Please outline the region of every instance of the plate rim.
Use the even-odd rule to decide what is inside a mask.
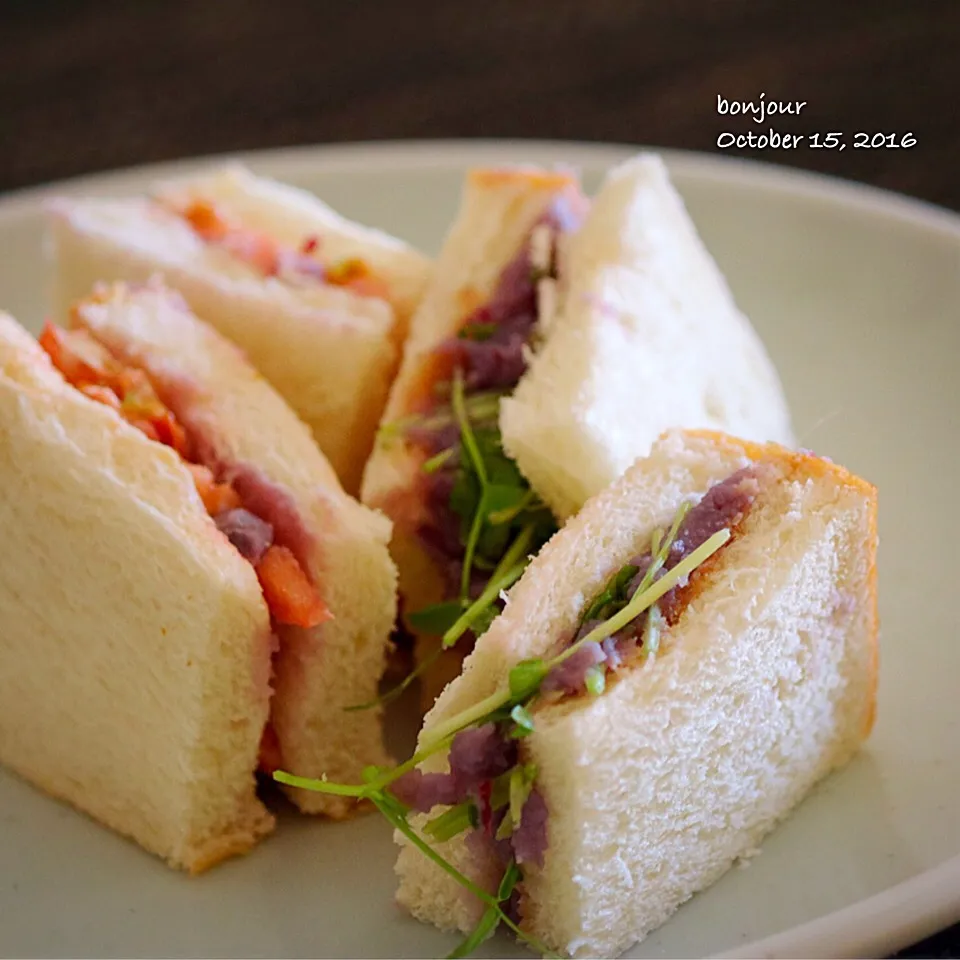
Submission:
[[[644,150],[662,155],[672,173],[702,182],[739,186],[842,207],[931,231],[960,246],[960,213],[918,198],[844,178],[748,158],[638,144],[523,138],[461,139],[370,140],[232,151],[180,158],[87,174],[0,193],[0,223],[32,215],[52,196],[140,183],[234,160],[259,168],[268,167],[278,179],[307,165],[317,173],[372,172],[382,168],[419,170],[476,164],[528,161],[605,168]],[[866,898],[764,938],[730,948],[715,957],[866,956],[892,952],[960,921],[960,857],[959,853],[937,865]]]
[[[439,139],[375,140],[312,144],[209,153],[111,169],[0,192],[0,219],[28,213],[50,196],[78,193],[112,184],[133,184],[154,178],[160,179],[230,161],[295,170],[308,162],[313,169],[328,172],[372,172],[387,165],[395,169],[447,168],[480,162],[505,163],[528,161],[566,165],[610,166],[640,152],[649,151],[663,156],[671,172],[705,181],[758,188],[805,199],[815,199],[912,223],[960,241],[960,212],[921,199],[859,181],[745,157],[720,155],[700,151],[641,144],[529,138],[443,138]],[[531,154],[521,159],[504,154]]]

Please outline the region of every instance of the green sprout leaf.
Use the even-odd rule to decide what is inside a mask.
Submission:
[[[524,702],[538,690],[543,679],[549,671],[545,663],[541,658],[522,661],[510,670],[508,681],[511,698],[520,703]]]
[[[518,826],[521,821],[523,808],[533,788],[537,773],[537,767],[533,764],[517,765],[511,772],[509,788],[509,817],[514,825]]]
[[[427,635],[442,636],[455,624],[464,612],[463,607],[459,601],[447,601],[428,606],[407,615],[407,619],[411,627]]]
[[[628,564],[623,567],[610,579],[605,587],[589,606],[581,619],[581,624],[591,620],[599,620],[606,619],[618,612],[628,602],[627,589],[631,580],[635,577],[640,569],[634,565]]]
[[[663,618],[658,605],[654,604],[649,610],[642,640],[642,648],[646,651],[648,661],[653,660],[658,652]]]
[[[502,912],[500,908],[492,906],[486,909],[476,927],[471,932],[452,952],[447,955],[448,960],[458,960],[469,956],[485,941],[495,932],[500,923]]]
[[[603,664],[600,664],[589,667],[585,673],[585,685],[588,692],[594,696],[598,696],[603,693],[605,688],[606,670]]]
[[[505,514],[510,519],[517,514],[527,500],[530,493],[529,489],[522,485],[514,485],[495,483],[487,487],[485,503],[487,514],[485,518],[487,522],[499,525],[503,522],[502,518]],[[491,518],[498,517],[499,523]]]
[[[450,808],[441,814],[427,822],[423,829],[425,833],[438,842],[445,842],[467,829],[476,828],[479,823],[479,815],[476,805],[471,801],[465,801]]]
[[[479,342],[488,340],[496,333],[499,328],[497,323],[492,322],[488,323],[475,323],[467,324],[459,330],[457,335],[459,339],[469,340]]]
[[[515,729],[511,731],[511,736],[518,738],[526,736],[533,732],[534,728],[534,722],[533,718],[525,706],[521,704],[517,704],[510,710],[510,717],[515,725]]]
[[[427,474],[431,474],[438,471],[448,463],[455,454],[455,450],[451,448],[443,450],[426,460],[423,464],[421,469]]]
[[[462,464],[456,475],[449,502],[451,510],[461,518],[465,536],[480,503],[481,491],[480,486],[475,474],[464,468]]]
[[[471,629],[475,637],[478,638],[484,634],[492,625],[499,613],[498,608],[494,605],[490,605],[479,612],[471,622]]]

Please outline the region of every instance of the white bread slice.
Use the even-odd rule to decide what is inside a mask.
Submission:
[[[616,479],[637,457],[646,454],[661,431],[674,427],[716,429],[752,440],[793,444],[789,415],[778,377],[761,341],[735,303],[726,282],[700,238],[659,156],[643,153],[609,172],[582,229],[565,238],[554,315],[540,319],[548,333],[516,391],[502,403],[500,421],[505,447],[535,489],[561,519],[573,515],[586,500]]]
[[[656,659],[623,671],[598,698],[583,697],[535,710],[535,733],[521,742],[525,760],[538,764],[538,783],[550,812],[544,869],[525,868],[521,912],[524,927],[553,949],[575,956],[614,956],[666,920],[681,903],[719,878],[737,859],[753,852],[761,840],[823,776],[848,761],[872,726],[877,685],[876,492],[872,486],[827,461],[772,445],[759,446],[709,432],[671,432],[609,489],[593,499],[543,549],[511,592],[506,609],[478,642],[460,677],[448,687],[424,722],[421,743],[440,722],[500,688],[517,661],[546,654],[559,636],[576,626],[583,608],[621,565],[647,547],[653,527],[667,525],[681,501],[696,496],[749,462],[765,461],[774,472],[732,541],[694,580],[693,598],[677,625],[664,634]],[[414,848],[404,845],[398,860],[399,900],[418,917],[446,928],[470,929],[480,915],[476,901]],[[460,835],[440,848],[446,858],[490,889],[500,868],[476,861]]]
[[[321,259],[328,264],[354,258],[363,259],[388,286],[390,303],[396,314],[398,325],[398,343],[402,344],[412,315],[421,300],[432,271],[432,261],[410,245],[384,232],[346,219],[312,193],[268,178],[256,176],[242,164],[232,162],[202,174],[158,183],[153,192],[156,197],[207,199],[228,211],[247,227],[264,232],[284,244],[298,248],[310,235],[318,237]]]
[[[407,416],[420,400],[428,370],[427,357],[439,343],[459,330],[465,317],[489,299],[504,267],[512,260],[534,224],[557,197],[564,194],[577,202],[579,191],[576,180],[569,174],[524,167],[497,169],[476,169],[467,174],[458,213],[437,260],[432,280],[412,323],[400,370],[392,387],[383,419],[384,427]],[[433,559],[426,553],[416,532],[423,517],[423,505],[415,488],[424,457],[400,438],[382,430],[365,471],[361,495],[363,502],[385,512],[395,524],[391,548],[399,570],[401,594],[407,610],[415,610],[443,599],[444,586]],[[453,678],[440,675],[440,685]],[[452,654],[449,659],[459,669],[459,662]]]
[[[190,475],[174,452],[148,440],[111,410],[68,386],[36,342],[7,315],[0,314],[0,532],[4,547],[0,560],[0,760],[48,793],[68,801],[177,866],[196,873],[231,855],[244,852],[273,827],[273,819],[256,799],[254,776],[262,731],[267,718],[271,640],[269,618],[253,569],[217,530],[199,498]]]
[[[379,709],[348,713],[343,708],[375,699],[396,610],[396,570],[388,554],[389,522],[345,495],[306,427],[235,347],[199,321],[179,295],[155,281],[137,289],[115,284],[74,308],[73,318],[124,359],[146,369],[164,401],[193,436],[201,438],[209,456],[235,471],[250,467],[281,494],[288,506],[277,505],[274,495],[263,499],[263,515],[276,526],[291,526],[285,516],[291,508],[303,529],[297,552],[334,617],[314,628],[280,627],[271,715],[286,770],[299,775],[355,782],[366,765],[384,762]],[[351,800],[296,790],[290,792],[302,810],[341,817],[357,809]]]
[[[50,203],[50,227],[56,261],[55,302],[60,317],[99,280],[143,281],[159,272],[184,295],[194,311],[245,350],[253,362],[305,420],[348,491],[356,492],[398,359],[400,331],[391,304],[333,285],[309,283],[296,287],[277,278],[267,277],[223,250],[204,242],[179,215],[149,199],[61,199]],[[226,212],[242,224],[300,244],[307,235],[317,235],[331,256],[356,253],[385,270],[396,292],[396,303],[406,312],[416,300],[429,272],[428,260],[397,241],[345,221],[309,195],[260,180],[237,167],[199,179],[196,185],[215,194]],[[186,193],[188,184],[180,181],[176,191]]]

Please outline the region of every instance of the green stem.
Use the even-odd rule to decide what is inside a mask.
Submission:
[[[478,613],[495,601],[501,590],[505,589],[514,583],[522,574],[527,564],[519,564],[498,579],[489,581],[487,586],[481,594],[464,612],[443,636],[441,649],[446,650],[453,646],[465,632],[469,629]]]
[[[527,524],[520,532],[509,548],[505,553],[491,575],[491,581],[501,577],[516,564],[526,560],[527,553],[531,545],[535,531],[535,524]]]
[[[409,824],[404,817],[398,814],[383,802],[383,798],[375,795],[370,798],[377,808],[388,820],[397,829],[419,850],[433,862],[451,876],[466,889],[487,905],[499,909],[499,904],[495,897],[485,891],[458,870],[424,841]]]
[[[455,644],[471,625],[477,613],[496,600],[500,592],[508,587],[520,577],[529,562],[525,556],[532,542],[535,527],[531,524],[523,528],[495,568],[486,587],[479,597],[474,601],[445,633],[442,640],[442,648],[447,649]]]
[[[422,748],[433,753],[438,743],[445,743],[461,730],[482,719],[510,702],[512,698],[509,690],[495,692],[473,706],[450,718],[445,722],[439,724]]]
[[[716,533],[674,567],[653,585],[642,591],[638,589],[629,603],[620,611],[608,620],[599,625],[570,647],[547,663],[548,668],[552,668],[570,657],[582,646],[591,642],[600,642],[623,628],[662,597],[724,545],[731,537],[730,529],[724,529]]]
[[[492,525],[500,525],[508,523],[525,510],[536,500],[537,496],[532,489],[526,491],[522,498],[515,506],[496,511],[489,513],[487,518]]]
[[[413,681],[425,672],[428,668],[434,664],[443,652],[443,647],[439,647],[408,673],[400,683],[375,699],[364,703],[344,707],[345,712],[360,712],[390,703],[401,695],[410,685]]]
[[[421,467],[422,471],[429,474],[435,472],[445,465],[451,458],[455,452],[453,448],[447,448],[434,455],[426,460]]]
[[[427,414],[406,416],[382,425],[378,431],[377,440],[393,439],[410,427],[417,426],[427,429],[440,429],[454,421],[453,412],[447,408],[441,408],[435,412]],[[499,402],[504,393],[496,392],[483,392],[465,398],[465,408],[473,420],[482,422],[496,417],[499,410]]]
[[[486,481],[482,481],[483,485],[466,542],[461,574],[460,595],[461,603],[465,604],[469,602],[469,597],[474,557],[485,517],[487,501],[487,489],[485,485]]]
[[[461,576],[461,599],[465,604],[468,600],[473,559],[483,522],[485,518],[488,483],[486,469],[475,438],[465,404],[463,376],[459,368],[454,371],[452,385],[451,404],[461,435],[461,441],[476,474],[481,488],[477,506],[471,525],[466,545]]]
[[[281,771],[275,771],[272,778],[281,783],[315,792],[369,799],[373,799],[373,794],[381,791],[401,776],[418,765],[430,756],[449,746],[450,738],[440,738],[433,741],[429,746],[420,750],[407,760],[365,784],[343,784],[320,779],[300,777]]]
[[[369,785],[355,785],[330,782],[323,780],[295,776],[282,771],[274,771],[273,779],[283,784],[311,791],[360,798],[365,797],[369,791]]]

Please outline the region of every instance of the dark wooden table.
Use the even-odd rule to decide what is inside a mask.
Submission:
[[[722,151],[856,179],[960,210],[960,51],[960,1],[940,0],[906,2],[698,0],[487,0],[481,3],[424,0],[0,0],[0,191],[91,171],[197,154],[304,143],[416,137],[537,137],[630,142],[714,152],[720,133],[762,133],[841,134],[847,148],[730,148]],[[806,101],[799,116],[774,116],[764,123],[718,113],[718,98],[757,102],[763,92],[767,101]],[[900,955],[960,957],[960,925]],[[915,138],[913,147],[855,148],[857,132]]]

